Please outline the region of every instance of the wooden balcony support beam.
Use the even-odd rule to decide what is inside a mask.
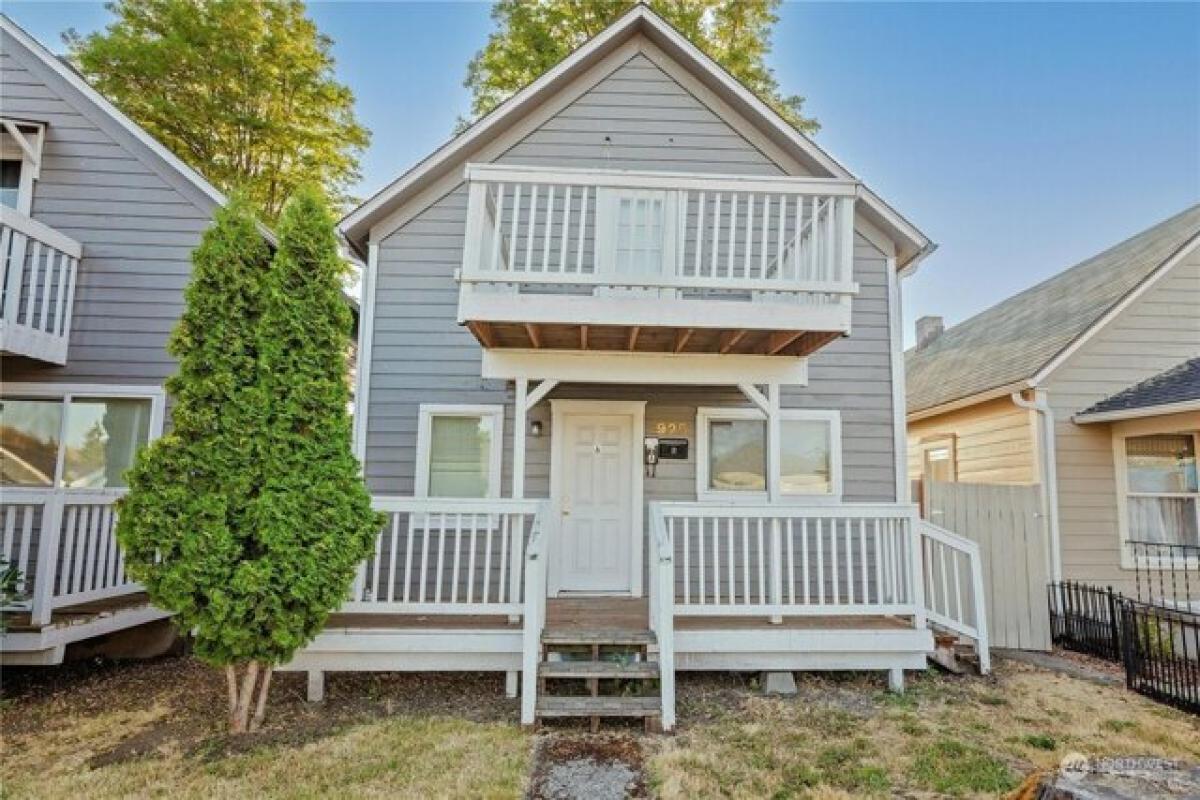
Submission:
[[[588,325],[580,325],[580,350],[588,350]]]
[[[766,355],[776,355],[801,338],[806,333],[803,331],[778,331],[770,334],[762,347],[762,353]]]
[[[467,323],[468,328],[483,345],[490,348],[495,346],[495,341],[491,325],[486,322],[476,321],[472,321]]]
[[[526,323],[524,326],[526,332],[532,345],[536,349],[540,349],[542,346],[542,342],[539,328],[536,324]]]
[[[673,353],[678,353],[682,352],[684,348],[692,337],[694,333],[694,328],[686,328],[677,332],[673,348]]]
[[[720,354],[727,354],[747,335],[748,331],[744,329],[727,331],[721,335],[719,343],[719,350]]]
[[[633,326],[630,328],[627,346],[627,350],[631,351],[635,350],[637,341],[640,331],[640,326]]]

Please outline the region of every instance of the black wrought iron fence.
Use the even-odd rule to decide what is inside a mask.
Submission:
[[[1128,688],[1160,701],[1200,715],[1200,614],[1193,613],[1127,600],[1121,604],[1122,650]]]
[[[1200,597],[1200,583],[1196,567],[1200,567],[1200,547],[1133,542],[1135,557],[1137,598],[1129,598],[1110,588],[1069,581],[1051,584],[1048,588],[1052,639],[1057,646],[1123,664],[1129,689],[1194,713],[1200,713]]]

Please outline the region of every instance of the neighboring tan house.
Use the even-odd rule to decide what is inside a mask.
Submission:
[[[0,556],[19,568],[25,600],[0,639],[1,663],[58,664],[66,646],[165,617],[125,575],[113,534],[113,501],[124,492],[122,476],[138,447],[161,434],[166,416],[163,383],[175,366],[164,345],[182,311],[191,255],[223,196],[101,97],[69,67],[7,18],[0,15],[0,266],[4,274],[0,312],[3,383],[0,400]]]
[[[1107,585],[1134,594],[1134,556],[1128,541],[1200,546],[1200,489],[1197,485],[1197,452],[1200,446],[1200,211],[1199,204],[943,332],[937,318],[918,320],[918,344],[906,353],[909,473],[926,481],[1041,485],[1050,547],[1049,577]],[[1190,564],[1200,563],[1200,549],[1194,549]]]
[[[918,521],[906,494],[899,278],[933,248],[924,235],[646,7],[640,4],[537,80],[391,183],[343,220],[343,234],[368,261],[363,293],[356,443],[377,505],[389,518],[344,607],[286,669],[309,671],[310,697],[321,697],[325,670],[492,670],[508,672],[510,692],[522,672],[524,722],[547,716],[646,716],[673,726],[675,670],[883,670],[899,689],[904,669],[924,669],[933,622],[973,637],[977,563],[971,543]],[[609,678],[659,685],[646,695],[612,696]],[[552,694],[562,680],[577,680],[596,697]]]

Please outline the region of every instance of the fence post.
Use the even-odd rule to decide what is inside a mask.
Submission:
[[[1112,637],[1113,655],[1120,658],[1122,653],[1121,647],[1120,630],[1119,622],[1117,618],[1117,606],[1116,595],[1112,587],[1108,586],[1106,592]]]

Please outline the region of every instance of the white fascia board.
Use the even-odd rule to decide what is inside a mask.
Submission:
[[[679,354],[600,351],[554,351],[515,349],[484,349],[482,357],[482,378],[505,380],[520,379],[591,383],[679,385],[735,385],[741,383],[807,385],[807,359],[802,357],[683,353]]]
[[[547,295],[512,295],[497,293],[465,292],[460,295],[459,321],[510,323],[662,327],[717,329],[786,330],[845,332],[850,331],[851,305],[806,306],[766,303],[740,303],[688,298],[661,299]]]

